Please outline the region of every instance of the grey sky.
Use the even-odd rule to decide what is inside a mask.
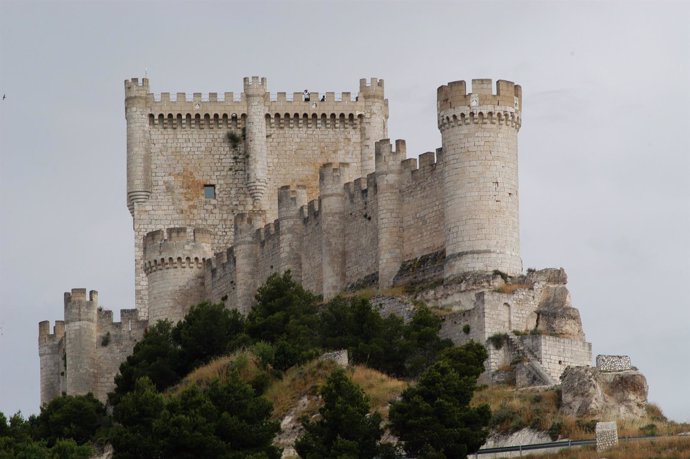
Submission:
[[[569,275],[569,285],[594,353],[628,354],[649,379],[650,397],[673,419],[690,421],[690,292],[690,2],[511,2],[377,3],[329,2],[221,3],[119,2],[67,3],[0,0],[0,92],[8,96],[0,105],[0,412],[35,413],[39,403],[37,322],[62,318],[62,293],[76,286],[99,290],[102,304],[116,310],[133,306],[133,241],[130,216],[125,206],[125,132],[123,79],[148,73],[154,92],[241,92],[243,76],[266,75],[271,91],[357,91],[359,77],[384,77],[390,106],[389,135],[406,139],[410,157],[440,146],[435,113],[435,88],[452,80],[479,78],[509,79],[524,86],[523,126],[519,134],[522,255],[525,267],[564,267]]]

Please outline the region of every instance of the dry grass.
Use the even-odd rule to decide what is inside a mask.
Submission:
[[[527,455],[526,458],[573,459],[597,459],[601,458],[614,459],[690,459],[690,437],[667,437],[649,440],[627,441],[621,441],[618,446],[614,448],[598,454],[593,446],[564,449],[556,453],[547,455]]]
[[[302,397],[318,395],[319,388],[323,386],[331,372],[338,367],[334,362],[314,360],[303,365],[291,368],[284,375],[282,379],[272,384],[267,390],[264,396],[273,403],[273,418],[278,419],[284,417],[289,410],[295,406]],[[375,370],[362,366],[354,366],[347,369],[348,376],[352,379],[355,384],[359,385],[369,398],[371,407],[386,417],[388,412],[388,403],[398,397],[403,390],[407,387],[407,383],[388,376]],[[308,409],[306,414],[315,414],[320,406],[315,405]]]
[[[370,368],[358,365],[350,368],[348,373],[353,382],[360,386],[369,398],[371,409],[380,412],[386,420],[390,402],[398,398],[403,391],[408,387],[408,383],[404,381],[393,378]]]
[[[348,298],[354,297],[369,300],[375,296],[381,296],[400,297],[404,298],[408,296],[405,287],[397,286],[393,287],[382,289],[371,287],[349,292],[345,292],[341,294],[343,297]]]
[[[492,413],[492,429],[501,433],[511,433],[525,427],[551,433],[553,438],[588,439],[593,438],[596,419],[578,419],[567,416],[562,416],[558,413],[560,396],[556,389],[517,389],[507,386],[491,386],[482,388],[475,392],[472,402],[473,407],[485,403],[490,406]],[[645,428],[653,424],[657,435],[670,435],[690,431],[690,424],[668,422],[656,405],[649,403],[646,416],[639,419],[617,421],[619,437],[645,435]]]
[[[516,290],[523,289],[528,289],[533,286],[530,284],[519,283],[513,284],[506,283],[496,288],[495,292],[507,294],[513,294]]]
[[[179,383],[167,391],[168,394],[177,395],[182,392],[185,388],[192,386],[206,387],[213,380],[227,381],[231,371],[236,370],[241,380],[249,382],[264,371],[260,368],[257,357],[251,352],[247,350],[241,350],[228,355],[216,358],[207,364],[194,370],[190,373]]]

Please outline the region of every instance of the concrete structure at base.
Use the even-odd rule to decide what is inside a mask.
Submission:
[[[495,381],[501,367],[518,360],[525,365],[513,373],[522,384],[553,384],[567,365],[590,365],[592,347],[584,341],[579,314],[571,305],[563,270],[546,270],[523,275],[519,249],[517,152],[517,133],[521,125],[522,95],[520,86],[501,79],[493,92],[491,80],[473,80],[470,94],[464,82],[454,82],[437,88],[438,124],[443,147],[408,160],[404,141],[386,140],[387,105],[381,80],[361,80],[358,97],[296,93],[291,101],[281,92],[273,99],[267,91],[266,79],[245,78],[242,97],[195,94],[190,101],[181,93],[173,103],[165,92],[157,99],[149,92],[147,79],[125,81],[127,131],[128,205],[134,219],[137,311],[135,328],[111,325],[110,339],[122,345],[105,359],[99,314],[90,311],[88,321],[66,309],[64,326],[58,323],[52,336],[44,322],[39,326],[43,403],[63,391],[69,394],[93,391],[101,400],[118,368],[147,324],[163,319],[179,321],[193,304],[206,300],[246,313],[252,309],[256,288],[272,274],[290,270],[294,278],[310,290],[328,299],[343,291],[368,287],[415,286],[420,300],[449,311],[443,333],[459,344],[471,338],[486,343],[491,353],[486,373]],[[67,362],[66,380],[61,379],[62,358]],[[505,346],[490,337],[504,334]]]

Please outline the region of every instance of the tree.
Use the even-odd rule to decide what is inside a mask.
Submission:
[[[115,450],[115,458],[136,459],[163,457],[172,459],[183,458],[212,457],[227,459],[253,458],[274,459],[280,457],[279,450],[270,443],[279,429],[278,422],[269,420],[272,410],[270,402],[256,395],[252,387],[241,381],[235,372],[225,383],[214,381],[206,388],[191,386],[177,395],[165,397],[157,392],[152,382],[146,378],[138,379],[135,391],[125,395],[114,411],[114,417],[118,424],[113,430],[111,441]]]
[[[39,437],[47,442],[48,447],[55,446],[59,439],[71,439],[80,445],[93,440],[98,432],[108,426],[109,422],[105,406],[90,393],[85,396],[69,396],[65,395],[54,399],[45,406],[41,408],[41,412],[37,419],[37,428]]]
[[[443,350],[452,347],[453,343],[448,339],[441,339],[438,334],[441,328],[441,319],[436,315],[425,305],[421,305],[417,307],[410,323],[406,325],[404,332],[405,360],[405,371],[403,376],[416,378],[434,361]]]
[[[315,422],[303,421],[305,432],[296,442],[295,447],[299,455],[305,459],[336,458],[373,458],[379,456],[382,449],[378,443],[382,434],[380,414],[376,413],[369,415],[369,407],[367,398],[361,389],[349,380],[344,371],[339,369],[331,374],[321,392],[325,404],[320,410],[321,419]]]
[[[273,346],[275,353],[273,366],[280,370],[284,370],[296,364],[303,363],[317,356],[320,352],[318,330],[319,318],[317,306],[318,298],[292,279],[289,271],[282,275],[274,274],[269,277],[264,285],[259,288],[256,297],[257,303],[247,317],[247,331],[254,342],[265,341]]]
[[[109,394],[109,403],[116,406],[121,397],[130,392],[134,391],[137,380],[146,376],[155,386],[159,391],[176,384],[184,374],[180,370],[180,349],[173,339],[173,323],[167,320],[158,322],[147,330],[142,340],[136,344],[131,355],[120,365],[119,373],[115,378],[115,388],[113,393]]]
[[[229,311],[223,304],[212,304],[205,302],[192,307],[183,320],[176,325],[172,332],[173,341],[179,346],[180,352],[179,360],[181,373],[187,373],[196,367],[207,363],[213,358],[230,352],[248,343],[248,338],[244,332],[245,326],[243,316],[236,310]]]
[[[390,414],[391,429],[404,443],[404,449],[411,455],[422,458],[466,458],[468,453],[476,451],[484,442],[488,433],[487,427],[490,419],[490,409],[485,405],[474,408],[469,406],[476,384],[477,377],[483,370],[483,362],[487,357],[486,350],[478,343],[472,343],[447,352],[422,374],[417,385],[409,388],[402,393],[401,400],[391,405]]]

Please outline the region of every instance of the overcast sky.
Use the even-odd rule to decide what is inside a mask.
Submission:
[[[478,78],[508,79],[523,85],[523,124],[519,136],[522,257],[525,268],[565,267],[574,304],[578,307],[594,354],[628,354],[648,379],[650,400],[659,404],[671,419],[690,420],[690,2],[377,2],[245,2],[15,2],[0,0],[0,93],[7,95],[0,105],[0,412],[37,413],[39,404],[38,321],[63,319],[63,292],[75,287],[99,290],[101,304],[116,310],[133,307],[133,239],[131,219],[126,207],[126,138],[123,80],[148,72],[153,92],[241,92],[243,76],[267,76],[270,91],[357,91],[359,77],[383,77],[390,106],[389,137],[407,139],[409,157],[441,146],[436,123],[436,87],[449,81]]]

